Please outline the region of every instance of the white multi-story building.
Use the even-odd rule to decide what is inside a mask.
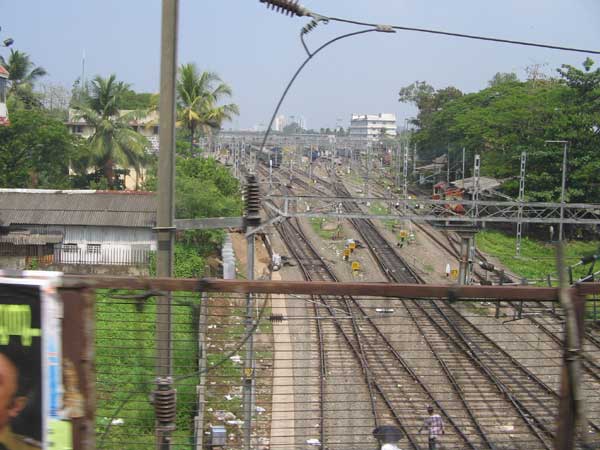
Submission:
[[[308,130],[307,125],[305,117],[301,115],[297,115],[296,118],[296,122],[299,126],[301,128],[305,130]]]
[[[396,115],[391,113],[381,113],[377,114],[352,114],[349,132],[350,137],[356,139],[364,139],[372,141],[379,139],[383,133],[388,136],[396,136],[397,134]]]
[[[285,115],[277,115],[275,119],[273,125],[273,131],[275,131],[282,132],[285,127],[288,123],[286,118]]]

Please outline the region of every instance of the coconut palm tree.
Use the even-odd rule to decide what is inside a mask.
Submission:
[[[9,77],[10,87],[8,93],[13,104],[28,108],[41,105],[40,100],[33,91],[34,83],[41,77],[47,74],[45,68],[35,66],[28,54],[17,50],[12,50],[7,61],[0,55],[0,63],[9,73]]]
[[[89,139],[89,143],[95,165],[102,168],[110,190],[115,188],[115,178],[114,171],[115,165],[126,168],[131,167],[138,173],[146,160],[149,143],[146,138],[131,128],[131,122],[141,119],[146,115],[146,111],[133,111],[121,114],[118,107],[119,99],[130,86],[126,83],[117,81],[113,73],[108,78],[96,77],[90,84],[90,95],[85,99],[85,103],[76,105],[76,119],[83,119],[95,130]]]
[[[179,76],[177,82],[178,109],[179,123],[183,124],[190,132],[190,151],[193,152],[193,142],[198,130],[208,136],[212,131],[220,129],[223,122],[232,119],[233,115],[239,114],[238,106],[234,104],[217,105],[223,97],[230,97],[232,93],[231,88],[223,82],[217,74],[207,71],[200,73],[194,63],[183,64],[179,69]]]
[[[9,93],[17,93],[21,87],[27,87],[32,88],[36,80],[47,74],[46,70],[42,67],[36,67],[35,65],[30,59],[29,55],[26,53],[11,49],[10,55],[7,61],[0,55],[0,63],[9,73],[9,80],[11,84]]]

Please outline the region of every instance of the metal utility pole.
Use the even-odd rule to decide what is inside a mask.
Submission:
[[[473,182],[473,197],[474,207],[473,211],[475,220],[477,219],[478,215],[478,204],[477,204],[479,197],[479,187],[480,165],[480,155],[476,154],[474,158]]]
[[[561,213],[560,215],[561,221],[559,225],[559,240],[563,241],[564,237],[563,232],[563,225],[565,202],[566,175],[567,165],[567,157],[568,143],[567,141],[563,141],[564,146],[563,151],[562,177],[561,190]]]
[[[413,182],[416,175],[416,171],[417,155],[417,146],[415,142],[413,149]]]
[[[466,176],[465,173],[465,153],[466,155],[465,147],[463,147],[462,150],[462,171],[461,175],[463,180],[463,188],[465,187],[464,184],[464,180]]]
[[[369,197],[369,185],[370,163],[370,147],[369,143],[367,143],[366,148],[367,152],[366,159],[366,166],[365,183],[363,196]]]
[[[565,202],[566,176],[567,164],[567,153],[569,141],[563,140],[546,140],[545,143],[559,143],[563,144],[563,153],[562,174],[561,195],[561,199],[559,231],[559,241],[563,241],[563,225]]]
[[[269,188],[272,189],[272,175],[273,163],[272,159],[269,159]]]
[[[234,146],[232,146],[231,150],[233,154],[233,156],[234,177],[239,180],[239,168],[238,153],[238,149]]]
[[[395,160],[396,170],[396,174],[395,178],[396,182],[396,186],[399,190],[401,183],[400,177],[401,169],[401,161],[402,149],[402,145],[401,143],[397,146],[396,151]]]
[[[158,175],[157,248],[157,277],[171,277],[173,273],[174,245],[175,228],[174,223],[175,207],[174,196],[175,174],[175,122],[176,118],[175,91],[177,66],[178,18],[179,0],[162,0],[161,70],[159,111],[160,115],[160,143]],[[166,392],[172,382],[171,313],[170,295],[165,295],[158,298],[156,321],[157,359],[157,382],[159,391]],[[175,418],[174,409],[166,415],[159,414],[159,397],[154,397],[157,414],[156,438],[157,448],[161,450],[168,450],[171,446],[171,433],[175,428]]]
[[[253,342],[253,335],[255,323],[253,315],[253,294],[248,293],[246,299],[246,317],[245,326],[247,338],[245,347],[243,389],[244,427],[244,450],[251,450],[251,434],[252,424],[253,402],[254,365]],[[255,239],[254,230],[260,226],[260,195],[258,182],[254,174],[248,176],[247,180],[245,200],[246,204],[245,219],[245,228],[247,240],[247,280],[254,280],[254,261]]]
[[[447,153],[447,183],[449,186],[450,182],[450,148],[448,144]]]
[[[408,200],[408,146],[406,146],[404,154],[403,163],[403,196],[404,200]],[[405,212],[406,210],[408,205],[405,202],[404,207]]]
[[[521,222],[523,211],[522,203],[524,200],[525,178],[526,160],[527,153],[524,150],[521,155],[520,169],[519,190],[519,194],[518,201],[520,204],[518,208],[517,235],[516,233],[516,256],[520,256],[521,252],[522,228],[522,222]]]

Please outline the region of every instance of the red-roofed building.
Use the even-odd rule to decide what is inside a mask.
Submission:
[[[8,113],[6,105],[7,88],[9,73],[4,67],[0,65],[0,125],[8,125]]]

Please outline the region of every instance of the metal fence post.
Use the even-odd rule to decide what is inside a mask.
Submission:
[[[581,365],[582,337],[584,331],[585,297],[579,293],[577,287],[572,288],[568,283],[566,267],[564,263],[564,246],[560,242],[557,247],[558,261],[558,269],[560,282],[559,295],[560,302],[565,312],[565,331],[564,348],[558,423],[555,445],[556,450],[572,450],[575,446],[578,425],[583,428],[588,424],[585,418],[584,400],[582,396],[581,379]],[[588,434],[583,430],[580,435],[585,442]]]
[[[197,414],[195,418],[195,450],[203,450],[203,439],[204,435],[203,431],[206,382],[207,354],[206,335],[207,331],[208,309],[208,295],[202,292],[199,315],[198,326],[198,365],[199,377],[197,389]],[[205,268],[205,276],[209,276],[209,269]]]

